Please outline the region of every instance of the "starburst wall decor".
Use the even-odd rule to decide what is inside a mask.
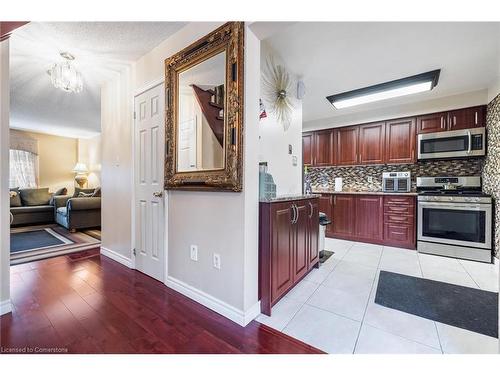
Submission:
[[[282,65],[276,65],[272,59],[266,60],[266,68],[263,74],[263,93],[264,99],[268,105],[270,112],[275,114],[278,122],[281,123],[285,131],[287,131],[291,124],[293,107],[292,91],[294,86],[294,80]]]

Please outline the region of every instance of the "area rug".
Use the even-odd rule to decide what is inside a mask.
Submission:
[[[390,308],[482,334],[498,338],[498,293],[491,292],[452,284],[385,271],[381,270],[374,303]]]
[[[65,244],[72,244],[72,241],[58,234],[48,227],[43,229],[31,230],[23,232],[11,233],[10,240],[10,250],[11,254],[29,250],[34,250],[58,246]]]
[[[11,228],[11,247],[14,251],[11,250],[11,265],[18,264],[71,253],[100,247],[100,240],[93,237],[83,232],[70,233],[67,229],[56,224],[45,225],[21,227]]]

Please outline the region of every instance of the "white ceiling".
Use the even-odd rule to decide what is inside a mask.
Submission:
[[[290,70],[301,77],[306,86],[306,95],[303,101],[303,118],[305,122],[416,102],[489,88],[499,75],[500,57],[500,23],[332,23],[303,23],[285,24],[284,30],[273,35],[265,41],[271,48],[285,63]],[[441,72],[438,86],[429,92],[343,109],[337,110],[326,100],[326,96],[417,74],[440,68]]]
[[[73,137],[89,137],[100,133],[100,85],[163,41],[182,27],[186,23],[176,22],[71,22],[49,23],[32,22],[13,33],[10,41],[11,53],[10,71],[11,77],[11,127],[15,128]],[[68,51],[76,57],[74,64],[82,74],[84,82],[84,90],[77,94],[64,92],[53,87],[46,72],[54,62],[63,60],[58,54],[63,51]]]

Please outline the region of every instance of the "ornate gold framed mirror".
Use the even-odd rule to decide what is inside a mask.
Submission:
[[[242,22],[228,22],[165,61],[166,138],[165,189],[218,190],[242,191],[243,108],[243,94],[244,26]]]

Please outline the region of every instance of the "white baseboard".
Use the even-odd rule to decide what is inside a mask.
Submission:
[[[133,268],[132,264],[132,260],[118,253],[107,248],[101,246],[101,254],[125,266],[129,268]]]
[[[165,283],[169,287],[210,309],[216,312],[242,326],[245,326],[260,314],[260,301],[245,312],[230,305],[225,302],[218,299],[169,275]]]
[[[244,313],[244,326],[245,326],[260,315],[261,311],[261,304],[259,300],[257,303],[256,303]]]
[[[12,306],[10,300],[0,301],[0,315],[3,315],[8,313],[12,311]]]

